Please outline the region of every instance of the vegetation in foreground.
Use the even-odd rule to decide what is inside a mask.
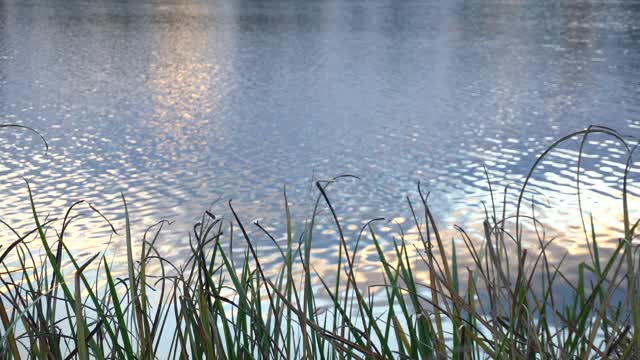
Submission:
[[[635,330],[640,324],[637,241],[637,223],[630,218],[625,180],[621,201],[624,233],[615,251],[601,259],[597,235],[587,218],[585,235],[592,259],[580,265],[576,282],[572,282],[547,255],[548,243],[538,232],[522,231],[524,221],[540,226],[520,206],[531,172],[523,184],[516,213],[510,216],[491,207],[483,224],[484,237],[478,240],[459,228],[459,245],[443,238],[423,191],[418,202],[407,202],[419,233],[419,246],[411,245],[402,237],[393,240],[393,250],[390,255],[370,222],[361,229],[369,234],[347,242],[329,195],[329,181],[317,183],[318,195],[314,210],[301,234],[294,234],[285,192],[286,245],[279,245],[280,267],[266,270],[242,219],[228,203],[234,219],[224,220],[206,212],[191,234],[191,256],[178,266],[163,257],[155,244],[161,224],[149,230],[136,252],[125,202],[127,269],[121,269],[126,276],[116,277],[106,252],[80,256],[70,252],[65,231],[77,217],[73,204],[62,219],[42,219],[31,198],[33,226],[25,235],[14,231],[15,239],[3,239],[0,251],[0,354],[5,358],[65,359],[108,358],[150,359],[157,358],[366,359],[390,358],[431,359],[449,358],[468,359],[501,358],[520,359],[633,358],[640,352],[640,337]],[[339,259],[331,281],[325,280],[313,265],[312,257],[314,221],[321,206],[328,209],[339,237]],[[362,283],[357,277],[358,250],[366,240],[375,246],[383,276],[379,284]],[[583,146],[590,134],[601,133],[627,144],[621,135],[605,127],[592,127],[561,139],[541,156],[530,172],[555,146],[571,138],[581,137]],[[239,243],[238,236],[246,245],[243,261],[237,262],[225,244]],[[457,258],[463,252],[473,260],[473,266],[461,267]],[[428,270],[426,280],[417,277],[417,267]],[[562,300],[554,290],[563,287]],[[539,244],[535,247],[525,246],[528,240]],[[633,149],[627,147],[630,165]],[[265,229],[263,234],[279,244]],[[369,291],[376,286],[376,297]]]

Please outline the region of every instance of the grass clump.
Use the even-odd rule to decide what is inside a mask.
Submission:
[[[301,233],[294,233],[290,209],[284,192],[286,241],[282,244],[258,223],[254,225],[277,246],[278,266],[266,269],[256,246],[257,242],[229,201],[232,219],[219,218],[207,211],[194,227],[190,239],[190,256],[178,265],[171,262],[158,250],[157,238],[165,223],[159,223],[146,231],[137,252],[123,195],[123,210],[125,214],[126,269],[114,269],[107,252],[78,255],[70,252],[65,231],[78,217],[76,210],[83,202],[75,203],[61,219],[41,218],[29,189],[34,227],[23,235],[7,225],[16,238],[4,240],[0,252],[0,354],[5,358],[65,359],[110,358],[147,359],[163,358],[280,359],[449,359],[549,359],[634,358],[640,352],[640,338],[635,330],[640,324],[640,304],[638,290],[637,222],[631,221],[627,193],[627,179],[633,150],[622,136],[609,128],[595,127],[562,138],[541,155],[523,184],[515,215],[506,214],[506,199],[500,213],[491,190],[491,206],[482,225],[483,237],[478,239],[457,227],[459,243],[445,240],[421,188],[418,201],[407,200],[419,241],[410,242],[402,232],[398,238],[382,239],[374,227],[377,218],[365,224],[356,239],[348,242],[329,195],[329,185],[340,179],[316,182],[318,194],[313,211]],[[537,164],[556,146],[571,138],[582,137],[581,150],[589,134],[601,133],[621,141],[629,152],[622,199],[624,235],[611,253],[603,257],[592,221],[584,220],[591,260],[581,263],[574,280],[560,269],[563,261],[552,263],[547,256],[550,242],[541,235],[541,224],[521,209],[526,186]],[[339,238],[338,259],[331,281],[324,278],[313,262],[314,225],[322,207],[327,209]],[[358,251],[366,244],[374,246],[382,276],[380,284],[358,280]],[[240,260],[227,245],[240,242],[246,247]],[[471,266],[461,266],[461,253],[471,258]],[[91,207],[118,235],[115,228],[95,208]],[[525,221],[533,225],[533,231],[523,231]]]

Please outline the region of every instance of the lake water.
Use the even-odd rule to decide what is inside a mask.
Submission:
[[[119,192],[126,193],[137,239],[146,227],[164,218],[175,221],[162,240],[162,250],[175,260],[185,255],[191,226],[215,199],[234,199],[235,208],[247,223],[257,218],[278,236],[283,228],[283,185],[287,187],[297,224],[307,217],[316,194],[312,181],[348,173],[361,177],[331,186],[329,193],[351,238],[365,220],[380,216],[409,223],[405,195],[417,201],[417,182],[432,193],[430,201],[443,227],[458,224],[475,226],[483,215],[481,200],[490,200],[482,164],[486,165],[495,187],[520,183],[535,159],[554,139],[593,124],[607,125],[631,136],[640,134],[640,3],[633,1],[318,1],[294,0],[246,1],[113,1],[11,0],[0,2],[0,122],[27,125],[41,131],[51,146],[47,155],[38,139],[26,132],[5,130],[0,133],[1,219],[20,227],[29,223],[29,207],[23,176],[31,182],[41,214],[60,217],[74,200],[89,200],[120,228],[124,215]],[[586,254],[579,231],[574,182],[578,140],[549,156],[536,173],[531,189],[538,192],[540,213],[564,239],[560,247],[576,254]],[[621,147],[602,137],[592,137],[583,177],[588,212],[594,214],[598,231],[613,239],[620,229],[618,200],[625,156]],[[84,207],[85,216],[73,229],[74,247],[88,253],[103,249],[109,240],[106,224]],[[316,255],[330,264],[335,256],[335,232],[321,221]],[[213,205],[216,213],[230,214],[223,200]],[[380,231],[394,233],[394,225],[384,225]],[[115,236],[116,249],[123,240]]]

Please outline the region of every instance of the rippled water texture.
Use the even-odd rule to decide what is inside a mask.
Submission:
[[[303,0],[243,1],[111,1],[12,0],[0,2],[0,121],[36,127],[49,140],[50,150],[46,157],[36,136],[5,131],[0,134],[1,218],[14,225],[27,224],[29,214],[24,176],[31,182],[41,213],[60,216],[73,201],[86,198],[122,227],[121,190],[128,197],[137,238],[144,228],[161,219],[175,220],[161,246],[173,259],[183,257],[192,224],[215,199],[234,199],[235,208],[247,222],[260,217],[278,235],[282,230],[282,189],[286,185],[298,224],[307,216],[315,194],[311,180],[349,173],[362,179],[332,186],[329,193],[343,219],[348,236],[353,237],[364,220],[379,216],[407,221],[406,195],[417,201],[417,181],[432,192],[430,201],[443,228],[456,223],[473,227],[484,214],[480,201],[490,199],[482,165],[486,164],[498,193],[505,184],[519,184],[535,159],[556,138],[594,123],[609,126],[625,134],[638,135],[640,123],[640,6],[639,2],[541,1],[307,1]],[[531,189],[538,191],[539,213],[564,240],[560,247],[586,255],[579,232],[574,183],[578,140],[551,154],[536,173]],[[625,152],[610,139],[594,136],[587,146],[583,180],[587,210],[594,214],[597,230],[613,238],[619,229],[620,192]],[[78,248],[93,252],[108,243],[105,224],[96,216],[82,220],[74,228]],[[331,226],[320,224],[319,234],[328,235],[316,243],[317,258],[332,264],[336,246]],[[380,231],[395,232],[395,225],[384,225]],[[213,207],[228,214],[222,202]]]

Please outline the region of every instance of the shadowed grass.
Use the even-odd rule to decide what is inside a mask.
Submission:
[[[148,230],[139,244],[134,240],[124,197],[126,265],[123,279],[116,276],[107,251],[77,257],[68,249],[65,230],[81,216],[82,201],[73,205],[61,219],[40,219],[29,188],[34,229],[23,234],[3,223],[16,238],[3,240],[0,256],[0,352],[3,358],[95,358],[162,359],[166,358],[351,359],[482,359],[486,358],[543,359],[635,358],[640,349],[640,338],[635,330],[640,324],[640,312],[636,234],[639,221],[633,222],[628,207],[627,182],[633,149],[619,133],[605,127],[593,127],[561,138],[539,157],[522,185],[515,215],[507,215],[506,191],[500,209],[487,175],[492,202],[482,226],[484,236],[479,239],[457,226],[458,242],[445,239],[422,188],[418,186],[419,200],[407,200],[419,241],[409,241],[398,223],[399,237],[384,240],[375,231],[376,218],[364,224],[355,240],[348,241],[331,199],[330,186],[344,177],[317,182],[318,197],[302,233],[295,234],[285,189],[284,194],[285,246],[257,222],[253,225],[276,246],[279,262],[266,268],[257,246],[258,241],[229,201],[232,219],[220,218],[206,211],[190,235],[190,256],[177,265],[161,255],[156,242],[165,222],[160,222]],[[551,150],[567,140],[582,136],[581,153],[587,135],[600,133],[622,142],[628,153],[621,207],[624,235],[613,252],[604,259],[592,221],[583,221],[590,260],[580,264],[574,282],[561,268],[566,255],[554,264],[548,257],[550,242],[534,212],[524,216],[523,202],[528,182],[538,165]],[[315,268],[312,254],[315,224],[321,208],[327,208],[338,237],[338,259],[331,281],[324,277],[326,270]],[[359,250],[370,244],[377,255],[382,281],[374,283],[358,279]],[[89,205],[92,215],[104,220],[116,236],[116,229],[97,209]],[[470,257],[472,266],[461,266],[460,256]],[[237,258],[237,249],[245,249],[241,258]]]

